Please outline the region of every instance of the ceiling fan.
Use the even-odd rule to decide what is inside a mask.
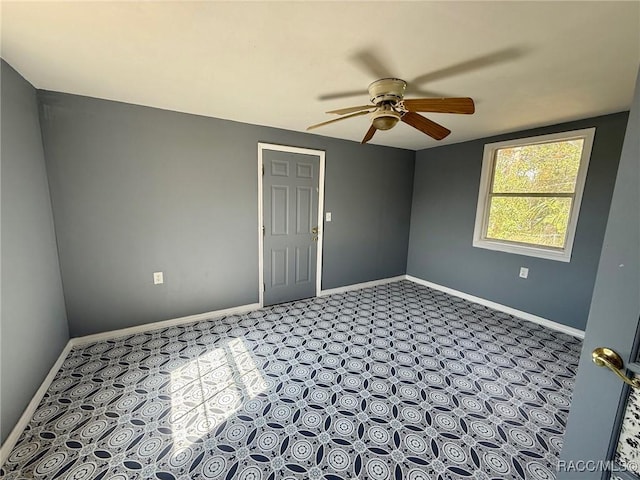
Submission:
[[[416,112],[450,113],[455,114],[474,114],[475,106],[473,100],[467,97],[455,98],[430,98],[404,99],[404,94],[408,83],[399,78],[382,78],[371,83],[368,88],[371,104],[367,105],[344,108],[325,112],[340,115],[338,118],[316,124],[308,127],[307,131],[339,121],[363,115],[370,114],[372,119],[370,128],[366,133],[361,143],[367,143],[374,135],[377,130],[388,130],[392,128],[400,121],[409,125],[437,140],[441,140],[452,132],[448,129]]]

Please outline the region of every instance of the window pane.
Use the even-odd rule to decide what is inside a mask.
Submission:
[[[517,242],[550,247],[564,248],[565,240],[571,207],[572,199],[564,197],[558,198],[523,197],[492,197],[488,221],[487,238]]]
[[[584,140],[579,139],[559,142],[530,145],[499,149],[496,154],[493,187],[492,191],[496,193],[574,193]]]

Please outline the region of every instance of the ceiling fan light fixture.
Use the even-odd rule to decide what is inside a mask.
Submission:
[[[391,116],[382,116],[375,118],[372,122],[373,126],[378,130],[388,130],[394,127],[398,123],[398,119]]]
[[[400,114],[391,109],[385,109],[383,110],[377,111],[372,114],[372,125],[378,130],[388,130],[392,128],[397,124],[401,117]]]

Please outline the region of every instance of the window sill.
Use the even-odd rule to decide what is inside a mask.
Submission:
[[[507,253],[540,258],[568,263],[571,261],[571,250],[559,251],[541,248],[518,245],[504,242],[490,240],[474,239],[473,243],[473,247],[480,248]]]

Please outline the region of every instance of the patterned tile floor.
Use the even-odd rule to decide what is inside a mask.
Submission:
[[[633,474],[630,478],[636,478],[640,479],[640,390],[636,389],[631,389],[621,426],[621,431],[617,446],[615,457],[616,462]],[[640,379],[640,375],[636,375],[636,378]]]
[[[207,321],[101,342],[72,350],[3,468],[4,479],[94,479],[99,480],[158,479],[290,480],[295,479],[447,480],[460,478],[489,479],[553,479],[566,422],[581,344],[580,340],[406,281],[383,286],[276,306],[245,315]]]

